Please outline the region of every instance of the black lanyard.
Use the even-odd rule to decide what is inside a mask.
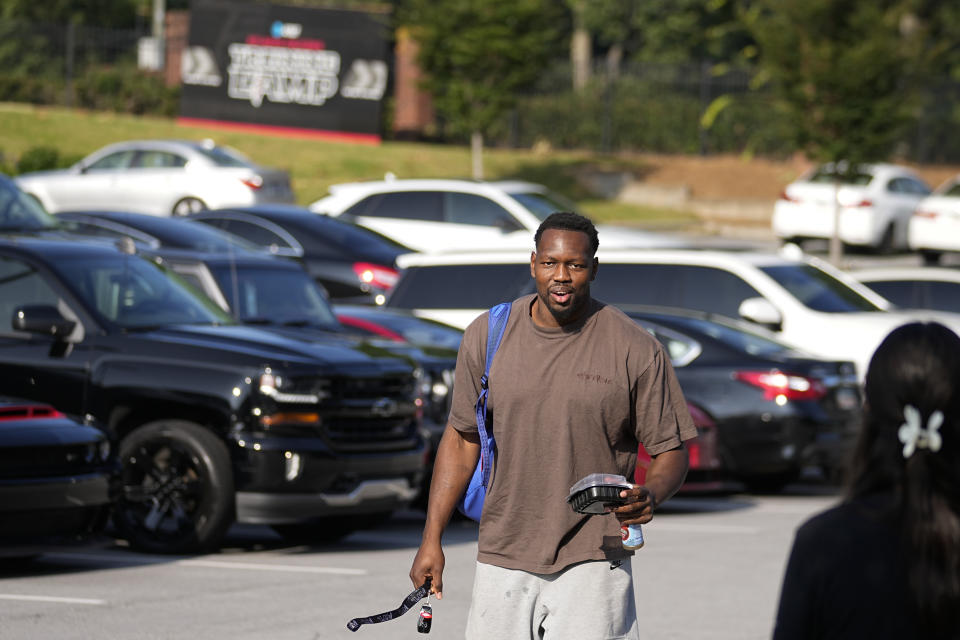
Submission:
[[[361,625],[366,624],[380,623],[390,621],[404,614],[420,600],[429,595],[431,583],[431,579],[427,578],[424,584],[409,594],[397,609],[367,617],[357,618],[350,620],[347,624],[347,628],[353,632],[357,631]]]

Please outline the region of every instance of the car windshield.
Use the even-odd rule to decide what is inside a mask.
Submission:
[[[450,265],[411,267],[406,269],[388,299],[386,306],[409,309],[485,309],[501,302],[512,300],[532,289],[529,264],[479,264],[475,265]]]
[[[563,211],[576,212],[577,210],[574,204],[562,196],[551,192],[545,193],[527,191],[509,192],[508,194],[533,213],[539,220],[543,221],[551,214],[558,211]]]
[[[799,265],[785,265],[761,267],[761,271],[769,276],[782,286],[802,304],[812,310],[831,313],[838,313],[868,311],[882,311],[878,306],[844,283],[822,270],[811,265],[803,264]]]
[[[24,194],[11,182],[0,175],[0,231],[6,232],[17,231],[33,231],[58,228],[60,223],[44,209],[42,205],[33,198]]]
[[[280,269],[246,265],[232,267],[225,265],[211,268],[211,272],[235,316],[243,323],[256,324],[318,327],[338,331],[340,325],[322,291],[308,274],[298,269]]]
[[[757,356],[767,356],[784,354],[793,351],[790,347],[774,340],[759,335],[753,332],[719,322],[702,318],[679,316],[671,316],[669,320],[669,324],[689,331],[702,333],[736,350]]]
[[[960,181],[952,184],[940,193],[940,195],[947,196],[955,197],[960,196]]]
[[[223,147],[213,146],[197,146],[196,151],[206,157],[219,167],[252,167],[253,163],[242,157],[239,153]]]
[[[101,318],[124,329],[136,330],[182,324],[233,324],[232,319],[208,300],[199,296],[179,278],[163,267],[137,256],[119,255],[66,257],[59,259],[52,265],[62,279],[66,281]]]

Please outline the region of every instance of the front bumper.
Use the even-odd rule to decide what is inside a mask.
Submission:
[[[255,440],[238,438],[235,451],[237,520],[241,522],[265,524],[289,524],[326,516],[375,513],[393,511],[407,506],[415,497],[424,477],[428,447],[423,443],[413,450],[346,453],[333,451],[313,438],[270,438]]]

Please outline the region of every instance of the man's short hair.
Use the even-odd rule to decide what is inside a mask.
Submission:
[[[540,239],[546,230],[551,229],[574,231],[586,233],[590,241],[591,255],[595,255],[599,245],[598,233],[594,225],[591,220],[579,214],[571,212],[556,212],[551,214],[541,223],[534,236],[535,246],[539,246]]]

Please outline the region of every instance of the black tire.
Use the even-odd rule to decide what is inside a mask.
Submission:
[[[200,199],[195,197],[186,197],[177,201],[172,208],[171,213],[174,216],[184,216],[191,213],[195,213],[208,209],[207,205]]]
[[[391,514],[388,512],[371,514],[342,516],[323,518],[301,523],[279,524],[270,526],[289,542],[298,544],[317,545],[335,542],[358,530],[374,527],[390,518]]]
[[[225,445],[214,433],[194,423],[178,420],[162,420],[146,424],[134,430],[121,441],[119,452],[123,467],[122,478],[123,489],[114,511],[114,521],[118,534],[137,549],[157,553],[192,553],[216,549],[235,517],[233,476],[229,455]]]
[[[893,223],[890,223],[885,230],[881,238],[877,247],[877,253],[884,255],[888,255],[894,253],[894,245],[895,227]]]
[[[942,252],[930,250],[921,250],[920,253],[923,265],[926,266],[937,266],[940,262]]]

